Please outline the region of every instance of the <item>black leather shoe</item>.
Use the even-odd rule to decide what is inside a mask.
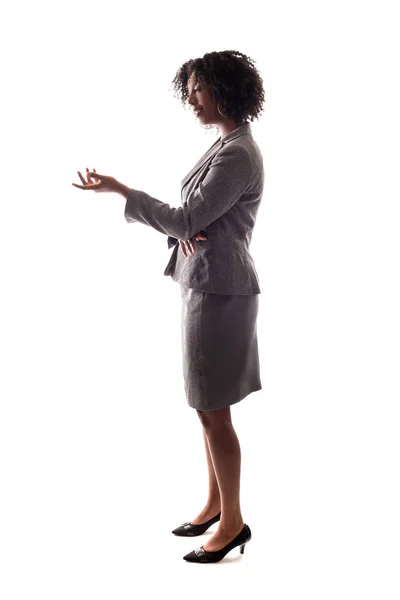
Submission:
[[[200,524],[192,524],[188,521],[172,531],[173,534],[180,536],[197,536],[203,534],[211,525],[220,520],[221,513],[220,511],[217,515],[204,523]]]
[[[248,525],[244,523],[244,526],[240,533],[229,543],[220,550],[213,552],[204,550],[203,546],[189,553],[183,557],[187,561],[201,563],[210,563],[217,562],[223,559],[227,553],[231,551],[234,548],[240,545],[240,553],[243,554],[245,545],[251,538],[251,531]]]

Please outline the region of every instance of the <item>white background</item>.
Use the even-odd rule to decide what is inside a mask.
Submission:
[[[332,599],[399,599],[399,267],[399,25],[394,2],[355,2],[163,3],[93,2],[11,2],[1,8],[1,243],[0,589],[2,600],[53,599],[205,598]],[[241,510],[254,535],[242,558],[237,548],[217,565],[195,565],[182,560],[184,554],[206,542],[215,527],[199,538],[176,538],[170,531],[199,513],[207,497],[207,470],[200,421],[184,396],[181,356],[179,285],[162,274],[170,256],[166,236],[145,225],[125,222],[123,197],[80,190],[71,185],[88,166],[173,206],[180,206],[180,181],[219,134],[204,129],[173,95],[171,82],[181,63],[209,52],[234,49],[252,57],[264,80],[266,100],[262,117],[250,126],[264,156],[265,188],[251,247],[261,286],[258,327],[262,388],[232,408],[232,418],[242,449]]]

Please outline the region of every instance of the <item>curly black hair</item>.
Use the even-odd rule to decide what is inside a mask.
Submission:
[[[187,86],[188,81],[193,72],[197,81],[201,84],[210,87],[213,98],[218,102],[220,109],[224,115],[241,124],[258,118],[263,109],[264,95],[263,81],[251,58],[237,51],[224,51],[207,53],[201,58],[191,59],[185,62],[178,70],[172,82],[175,97],[179,99],[185,108],[188,108],[187,100],[189,96]]]

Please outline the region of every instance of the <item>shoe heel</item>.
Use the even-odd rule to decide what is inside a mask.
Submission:
[[[249,536],[248,539],[241,545],[240,546],[240,553],[243,554],[244,552],[245,546],[250,540],[252,536],[251,537],[251,532],[249,527],[248,529]]]

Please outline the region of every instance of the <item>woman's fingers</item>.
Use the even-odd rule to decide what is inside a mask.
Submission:
[[[94,168],[91,172],[86,166],[87,181],[85,180],[80,171],[77,171],[83,185],[79,186],[76,184],[72,184],[76,187],[87,190],[92,190],[96,192],[120,192],[120,183],[113,177],[105,175],[98,174]]]
[[[98,177],[94,177],[89,175],[89,170],[86,166],[86,170],[87,180],[84,178],[80,171],[77,171],[78,174],[83,184],[87,186],[89,184],[100,183],[100,179]],[[92,169],[92,173],[96,173],[97,174],[95,169]]]
[[[86,184],[87,182],[82,175],[80,171],[77,171],[78,174],[83,184]]]
[[[179,240],[180,245],[183,253],[186,258],[189,252],[190,255],[193,254],[192,248],[190,244],[189,245],[189,240]]]
[[[78,174],[83,184],[88,184],[88,183],[92,184],[99,181],[97,177],[94,182],[93,180],[89,174],[89,170],[86,166],[86,171],[87,179],[86,181],[80,171],[77,171]],[[91,171],[95,172],[95,168]]]
[[[86,171],[87,179],[88,183],[94,183],[89,174],[89,170],[86,166]]]
[[[183,253],[185,257],[187,256],[185,246],[185,242],[183,240],[179,240],[180,245]]]
[[[207,238],[200,234],[198,235],[193,237],[187,240],[179,240],[180,245],[183,253],[186,258],[188,254],[192,255],[196,252],[195,241],[207,240]]]

